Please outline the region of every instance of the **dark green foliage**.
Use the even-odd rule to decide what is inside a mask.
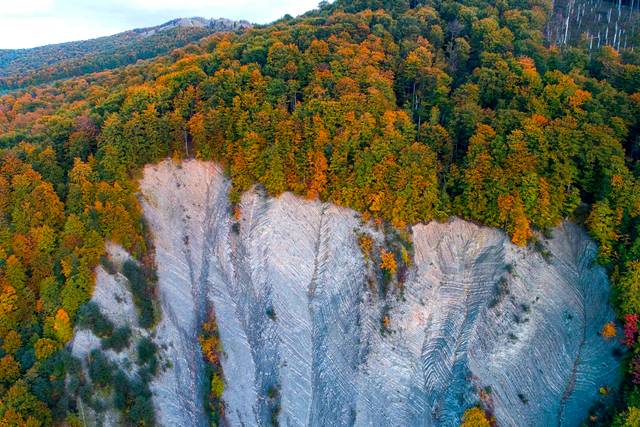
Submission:
[[[110,274],[116,274],[117,270],[116,266],[114,264],[107,256],[103,256],[100,260],[100,263],[105,270],[106,271]]]
[[[114,367],[107,359],[101,351],[96,349],[91,352],[88,359],[89,363],[89,375],[93,383],[94,384],[99,387],[106,387],[111,385],[112,381],[112,375]]]
[[[151,375],[155,374],[157,370],[157,359],[156,355],[158,350],[156,345],[150,339],[145,337],[140,340],[137,345],[137,361],[138,365],[146,367]]]
[[[154,324],[155,318],[152,289],[151,284],[148,279],[148,275],[143,270],[137,263],[131,260],[127,260],[122,267],[122,272],[128,279],[131,287],[131,291],[133,295],[134,302],[138,310],[139,320],[140,325],[145,328],[149,328]]]
[[[32,393],[40,400],[46,403],[53,411],[54,417],[61,417],[66,415],[68,401],[64,398],[60,399],[61,396],[65,396],[66,378],[66,373],[73,375],[80,367],[79,361],[71,356],[69,352],[63,349],[59,351],[54,355],[43,361],[37,375],[33,380],[31,387]]]
[[[112,349],[117,352],[120,352],[129,346],[131,335],[131,329],[127,326],[123,326],[114,330],[112,335],[102,340],[101,345],[103,349]]]
[[[120,411],[126,410],[127,405],[127,400],[129,392],[129,382],[128,378],[125,373],[118,369],[114,376],[114,396],[113,398],[114,408]]]
[[[542,241],[538,239],[537,238],[534,242],[534,249],[547,261],[549,261],[551,254]]]
[[[23,347],[16,353],[16,359],[20,364],[22,369],[25,371],[29,369],[36,363],[35,352],[33,348]]]
[[[77,325],[81,328],[89,329],[97,336],[103,338],[111,336],[114,327],[113,323],[102,314],[97,304],[93,302],[89,302],[80,307],[77,314]]]
[[[267,402],[270,406],[271,418],[271,426],[278,426],[279,424],[278,418],[281,410],[281,401],[280,388],[279,384],[271,385],[267,391]]]
[[[127,414],[127,418],[131,423],[131,425],[139,425],[150,426],[154,425],[154,421],[155,415],[153,405],[149,396],[143,395],[137,395],[135,398]]]
[[[518,393],[518,397],[521,401],[524,404],[528,404],[528,398],[522,393]]]
[[[124,417],[127,425],[134,425],[151,426],[155,425],[155,416],[151,399],[151,394],[146,381],[132,380],[127,377],[122,371],[118,370],[114,375],[114,398],[113,403],[115,408],[122,411]]]
[[[82,380],[81,373],[72,375],[66,391],[73,396],[78,392],[83,401],[90,403],[95,410],[103,410],[111,406],[122,413],[126,425],[147,426],[155,426],[155,417],[151,400],[152,395],[148,385],[152,375],[148,370],[139,371],[137,375],[131,378],[115,365],[109,362],[100,350],[95,350],[90,353],[88,360],[89,364],[89,375],[94,385],[101,387],[109,387],[113,392],[113,401],[100,404],[94,397],[91,389],[86,387]],[[155,348],[147,347],[143,351],[147,365],[155,364]]]

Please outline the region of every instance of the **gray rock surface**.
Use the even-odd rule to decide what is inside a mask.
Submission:
[[[554,230],[551,239],[544,239],[544,254],[513,246],[504,233],[457,219],[441,224],[418,225],[413,228],[414,266],[409,270],[403,292],[392,292],[385,298],[370,285],[376,267],[361,254],[356,231],[367,231],[382,245],[382,234],[361,223],[354,211],[286,194],[270,199],[257,190],[245,194],[239,206],[241,216],[236,225],[227,197],[229,184],[218,167],[211,163],[187,160],[178,166],[169,161],[147,167],[140,185],[142,206],[154,238],[162,319],[156,331],[156,342],[164,345],[172,365],[151,384],[160,425],[207,425],[203,402],[203,363],[197,340],[199,325],[215,310],[224,350],[226,419],[230,425],[269,425],[274,407],[281,426],[359,425],[456,426],[464,410],[478,402],[481,389],[485,404],[491,407],[500,426],[579,426],[602,386],[614,386],[618,379],[617,364],[611,353],[616,344],[597,335],[602,326],[614,317],[608,302],[609,288],[605,272],[594,264],[595,246],[579,227],[566,223]],[[388,333],[383,333],[380,324],[385,313],[389,316]]]
[[[178,18],[167,22],[161,25],[147,29],[141,30],[143,36],[150,36],[176,27],[195,28],[207,28],[214,31],[225,32],[244,30],[251,28],[254,25],[245,20],[236,21],[224,18],[214,18],[208,19],[201,17],[190,17],[186,18]]]

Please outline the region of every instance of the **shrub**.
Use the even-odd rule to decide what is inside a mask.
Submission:
[[[113,323],[102,314],[97,304],[93,302],[88,302],[79,308],[78,313],[77,325],[81,328],[89,329],[97,336],[103,338],[110,336],[113,332]]]
[[[606,339],[610,339],[616,337],[617,333],[617,331],[614,323],[612,322],[607,322],[603,327],[601,331],[601,335]]]
[[[535,239],[534,244],[534,250],[540,254],[546,262],[550,261],[551,256],[551,252],[546,248],[543,242],[538,239]]]
[[[639,314],[626,314],[624,318],[625,322],[624,327],[624,333],[625,337],[623,341],[625,345],[629,348],[633,347],[633,346],[636,341],[636,337],[638,333]]]
[[[89,356],[89,376],[94,384],[100,387],[105,387],[110,385],[112,381],[112,372],[114,368],[101,351],[96,349],[91,352]]]
[[[386,270],[390,273],[395,273],[397,270],[397,264],[395,256],[393,252],[388,251],[384,249],[381,249],[380,257],[381,259],[380,267],[385,270]]]
[[[121,351],[129,346],[131,334],[131,329],[127,326],[123,326],[116,329],[111,336],[106,338],[102,340],[101,345],[103,349],[112,349],[117,352],[121,352]]]
[[[271,414],[271,425],[275,426],[279,425],[278,419],[281,409],[281,401],[280,388],[279,384],[272,384],[267,391],[267,396]]]
[[[640,409],[635,407],[629,407],[627,411],[617,415],[616,422],[615,426],[628,427],[632,427],[640,425]]]
[[[145,337],[140,340],[137,345],[137,360],[139,365],[142,366],[147,365],[151,374],[155,374],[157,370],[157,359],[156,355],[157,351],[157,346],[150,339]]]
[[[155,425],[154,414],[150,399],[151,395],[147,381],[130,380],[122,371],[118,369],[114,376],[114,390],[113,403],[115,408],[123,412],[125,419],[125,424],[134,426],[150,426]]]
[[[462,419],[461,427],[491,427],[491,422],[487,417],[484,411],[479,407],[475,407],[467,410],[465,412]]]
[[[122,412],[127,406],[128,395],[130,391],[129,379],[122,371],[118,369],[114,376],[113,385],[114,383],[114,389],[113,400],[114,408]]]
[[[148,328],[153,325],[155,318],[151,293],[151,289],[149,285],[147,276],[138,264],[131,260],[127,260],[123,266],[122,271],[129,281],[134,302],[138,310],[139,322],[142,327]]]
[[[106,256],[102,256],[100,259],[100,263],[107,273],[114,275],[117,271],[116,267],[112,261]]]
[[[495,292],[494,296],[490,302],[488,307],[492,308],[499,304],[503,300],[505,296],[509,294],[509,283],[506,277],[501,277],[496,284],[494,292]]]
[[[358,243],[360,247],[362,253],[364,257],[368,260],[371,256],[371,252],[373,248],[374,242],[372,237],[365,233],[358,233]]]
[[[224,383],[222,369],[220,362],[220,357],[222,348],[214,313],[209,314],[209,320],[202,324],[202,332],[199,338],[202,353],[206,363],[206,374],[208,379],[209,387],[205,396],[205,402],[209,415],[209,420],[211,425],[220,425],[221,419],[224,413],[224,404],[221,399],[224,389]]]
[[[134,399],[130,408],[127,414],[127,417],[130,423],[129,425],[133,425],[150,426],[155,424],[153,406],[150,399],[147,395],[137,395]]]
[[[215,373],[211,381],[211,393],[215,398],[219,399],[221,398],[224,391],[224,382],[220,376],[219,374]]]

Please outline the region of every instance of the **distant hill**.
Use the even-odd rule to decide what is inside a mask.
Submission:
[[[0,90],[9,90],[114,68],[133,63],[141,59],[147,59],[166,53],[175,48],[183,46],[215,32],[236,31],[252,27],[248,21],[234,21],[226,19],[207,19],[199,17],[176,19],[155,27],[136,29],[113,35],[94,39],[56,44],[28,49],[18,49],[0,50]]]

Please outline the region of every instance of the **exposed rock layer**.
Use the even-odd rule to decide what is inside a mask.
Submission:
[[[386,298],[374,289],[376,267],[362,256],[356,233],[366,231],[381,245],[383,234],[367,228],[353,211],[284,194],[278,198],[268,198],[256,191],[245,194],[239,206],[240,218],[236,225],[227,197],[229,183],[212,163],[189,161],[177,166],[168,161],[146,168],[141,185],[141,201],[154,238],[158,275],[158,294],[163,313],[156,332],[156,342],[165,348],[161,357],[171,362],[151,384],[160,425],[207,425],[203,402],[203,363],[197,340],[199,326],[211,309],[215,311],[224,348],[226,418],[230,425],[269,425],[277,403],[280,426],[352,425],[457,426],[464,409],[477,403],[482,393],[485,404],[492,408],[500,426],[578,426],[598,397],[598,387],[616,385],[618,368],[611,351],[616,344],[599,336],[597,331],[614,316],[608,304],[608,282],[604,271],[593,263],[596,248],[581,229],[568,223],[554,230],[542,254],[513,246],[504,233],[455,219],[444,224],[432,223],[413,227],[414,264],[408,272],[403,292],[389,292]],[[99,274],[96,295],[113,280]],[[389,316],[388,333],[381,328],[382,316]]]

